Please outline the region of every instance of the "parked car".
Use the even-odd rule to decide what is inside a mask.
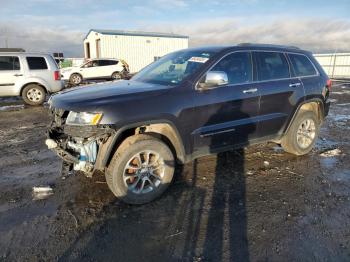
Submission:
[[[41,105],[45,100],[46,94],[54,93],[61,90],[64,86],[63,80],[61,82],[59,69],[55,61],[51,55],[34,53],[16,52],[0,52],[0,97],[5,96],[21,96],[26,103],[30,105]]]
[[[62,79],[68,81],[73,85],[77,85],[82,84],[83,80],[104,79],[110,79],[115,80],[122,79],[124,75],[128,73],[129,68],[127,64],[123,60],[113,59],[93,59],[77,67],[70,67],[61,69]]]
[[[52,97],[49,103],[54,119],[48,133],[46,144],[60,156],[63,160],[91,176],[95,170],[104,171],[108,186],[115,195],[127,203],[140,204],[148,202],[161,195],[173,180],[175,163],[185,163],[202,156],[252,144],[271,141],[281,144],[285,151],[297,155],[305,155],[313,148],[323,121],[329,110],[329,95],[332,83],[310,52],[293,47],[265,45],[242,44],[231,47],[216,47],[187,49],[169,54],[145,68],[130,80],[66,91]]]

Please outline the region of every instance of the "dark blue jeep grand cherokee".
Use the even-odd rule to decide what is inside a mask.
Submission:
[[[311,53],[294,47],[250,44],[241,44],[236,46],[224,47],[207,47],[187,49],[169,54],[145,68],[130,80],[89,86],[65,91],[53,96],[49,102],[53,118],[46,143],[53,150],[67,163],[76,170],[80,170],[91,176],[96,170],[104,171],[109,188],[116,196],[129,203],[138,204],[149,202],[157,197],[166,189],[173,179],[175,163],[186,163],[198,157],[260,142],[271,141],[281,144],[285,151],[298,155],[307,154],[312,148],[317,138],[320,126],[328,111],[331,82]]]

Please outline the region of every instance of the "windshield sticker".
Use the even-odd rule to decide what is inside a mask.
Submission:
[[[192,57],[187,61],[192,62],[203,63],[207,62],[209,58],[203,57]]]

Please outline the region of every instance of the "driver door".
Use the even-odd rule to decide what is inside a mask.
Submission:
[[[93,60],[83,65],[80,71],[84,79],[93,78],[99,77],[97,76],[99,75],[98,73],[99,67],[98,60]]]
[[[193,120],[194,125],[192,134],[193,146],[193,152],[200,155],[218,152],[225,148],[229,148],[235,145],[241,145],[248,144],[249,140],[253,139],[257,137],[257,131],[260,93],[257,84],[253,82],[253,72],[252,55],[250,51],[236,52],[223,57],[210,71],[225,72],[228,77],[228,83],[224,85],[208,89],[200,89],[195,91],[194,100],[194,106],[191,111],[190,116]]]

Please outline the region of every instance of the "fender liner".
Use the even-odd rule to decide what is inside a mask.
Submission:
[[[324,101],[320,98],[309,98],[311,99],[304,100],[301,102],[299,104],[288,124],[284,132],[285,135],[287,133],[295,118],[299,112],[301,107],[305,104],[307,104],[313,102],[319,103],[321,104],[320,109],[321,111],[320,120],[323,120],[325,116],[325,108]]]
[[[176,152],[177,158],[180,163],[185,163],[186,159],[186,155],[184,147],[182,138],[179,133],[178,130],[172,122],[168,120],[152,120],[154,121],[139,122],[127,125],[117,129],[115,133],[110,136],[105,143],[101,145],[98,154],[97,159],[95,165],[95,169],[103,170],[108,164],[114,153],[116,145],[122,141],[119,141],[123,133],[128,130],[133,129],[140,127],[145,127],[158,124],[162,124],[169,125],[174,133],[176,141],[173,141],[172,139],[165,135],[170,141]],[[156,132],[151,132],[151,133],[163,135],[162,133]]]

